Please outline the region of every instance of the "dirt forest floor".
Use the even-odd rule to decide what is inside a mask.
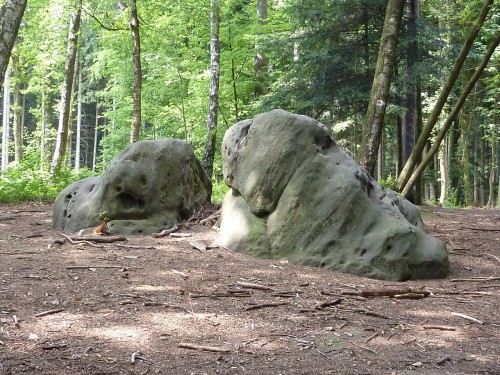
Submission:
[[[500,374],[500,210],[454,210],[426,207],[421,211],[429,232],[445,241],[449,252],[451,271],[448,279],[403,282],[379,281],[271,260],[256,259],[220,248],[204,249],[217,234],[214,228],[194,225],[180,229],[187,237],[129,237],[128,241],[95,245],[66,243],[59,245],[53,241],[65,239],[51,228],[51,205],[0,205],[0,374],[92,374],[96,375],[141,374],[306,374]],[[363,295],[372,291],[397,290],[397,297]],[[407,288],[421,293],[407,294]]]

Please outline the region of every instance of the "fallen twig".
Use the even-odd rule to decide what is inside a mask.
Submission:
[[[75,240],[73,239],[69,236],[65,234],[61,233],[61,235],[67,239],[70,243],[75,244],[86,244],[95,247],[102,248],[102,246],[97,245],[94,243],[87,240]]]
[[[121,266],[102,265],[88,265],[84,266],[68,266],[65,268],[69,270],[76,269],[90,269],[94,268],[109,269],[122,269],[125,267]]]
[[[496,228],[487,228],[473,227],[469,227],[463,226],[460,228],[465,229],[475,230],[482,231],[500,231],[500,229]]]
[[[463,318],[470,321],[480,324],[484,324],[484,322],[473,317],[463,314],[459,313],[451,312],[451,316],[452,315]]]
[[[264,285],[252,283],[237,281],[237,285],[242,287],[243,288],[255,289],[260,290],[265,290],[274,291],[274,289],[270,287]]]
[[[497,257],[497,256],[487,253],[485,254],[497,260],[497,262],[499,262],[500,264],[500,258]]]
[[[206,346],[202,345],[198,345],[187,343],[179,343],[178,346],[180,348],[195,350],[202,351],[215,352],[228,353],[233,351],[231,350],[226,348],[220,347]]]
[[[365,340],[365,343],[367,343],[371,341],[373,339],[377,337],[380,333],[381,332],[376,331],[378,332],[376,332]]]
[[[152,246],[145,246],[137,245],[119,244],[114,245],[121,248],[144,249],[156,249],[156,247]]]
[[[50,310],[38,313],[39,314],[35,314],[35,317],[41,317],[54,314],[59,313],[64,311],[64,309],[53,309],[51,310]]]
[[[270,307],[275,307],[285,305],[289,305],[289,302],[278,302],[274,303],[266,303],[254,305],[248,306],[250,307],[245,308],[245,311],[249,311],[259,309]]]
[[[315,309],[323,309],[329,307],[335,306],[341,303],[342,300],[339,298],[336,299],[332,301],[327,301],[319,304],[315,306]]]
[[[500,280],[500,277],[498,276],[493,276],[491,277],[476,277],[460,279],[452,279],[448,280],[451,282],[478,282],[491,281]]]
[[[104,236],[100,235],[76,235],[71,238],[75,241],[88,241],[96,243],[105,243],[122,242],[126,242],[127,238],[123,236],[113,235]]]
[[[352,344],[353,344],[353,345],[370,352],[376,354],[378,353],[374,350],[361,345],[356,343],[353,341],[347,341]]]
[[[171,228],[167,229],[164,230],[158,233],[153,233],[152,236],[154,238],[159,238],[164,237],[170,234],[171,233],[178,231],[180,227],[176,224],[174,224]]]
[[[189,275],[187,273],[173,269],[170,271],[180,276],[184,279],[188,279],[189,277]]]
[[[401,296],[409,294],[413,294],[422,295],[423,297],[427,297],[430,295],[430,291],[406,289],[392,289],[370,290],[363,290],[358,294],[363,297],[372,297],[387,296],[392,297]],[[402,296],[398,298],[403,298]]]
[[[455,327],[447,326],[430,325],[426,325],[422,327],[425,329],[433,329],[438,330],[451,331],[455,331],[456,329]]]

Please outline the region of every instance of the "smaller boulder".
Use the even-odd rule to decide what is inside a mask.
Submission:
[[[103,175],[84,179],[71,184],[62,191],[56,199],[53,211],[53,228],[67,232],[76,232],[83,229],[85,233],[90,233],[99,223],[100,214],[105,213],[109,220],[108,226],[113,234],[150,234],[170,227],[180,220],[187,219],[197,207],[208,201],[211,188],[211,183],[189,144],[180,140],[168,139],[139,141],[129,146],[112,160],[109,167]]]

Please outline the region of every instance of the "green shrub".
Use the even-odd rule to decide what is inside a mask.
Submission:
[[[75,172],[69,169],[63,169],[55,175],[51,176],[49,170],[32,169],[23,165],[10,168],[6,171],[0,173],[0,203],[9,203],[27,201],[41,201],[46,202],[54,200],[57,196],[65,187],[74,182],[89,176],[93,175],[91,171],[85,169]]]

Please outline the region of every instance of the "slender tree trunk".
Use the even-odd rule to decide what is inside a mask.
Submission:
[[[389,90],[396,58],[396,49],[402,17],[404,5],[404,0],[389,0],[387,7],[382,35],[380,43],[376,68],[372,88],[371,95],[365,122],[363,129],[362,142],[359,159],[361,165],[370,175],[374,175],[378,150],[383,128],[385,112],[389,95]]]
[[[81,154],[81,145],[82,111],[82,65],[80,57],[80,53],[78,53],[77,64],[78,73],[77,84],[78,88],[77,89],[77,107],[76,130],[75,155],[74,170],[79,172],[80,168],[81,158],[80,152]]]
[[[255,58],[255,71],[256,79],[257,83],[255,89],[255,96],[258,97],[267,93],[267,72],[268,60],[266,56],[260,43],[258,35],[255,45],[255,49],[256,53]],[[268,10],[268,4],[267,0],[257,0],[257,16],[260,26],[267,24]]]
[[[23,152],[22,129],[22,110],[23,110],[20,91],[20,81],[19,62],[17,56],[13,55],[12,58],[12,64],[15,80],[13,90],[13,129],[14,139],[15,161],[16,165],[20,165],[22,160]]]
[[[51,173],[53,174],[60,170],[64,162],[66,154],[69,135],[70,110],[71,106],[71,99],[73,91],[73,82],[74,78],[75,64],[80,26],[81,16],[81,3],[78,3],[75,12],[71,17],[68,38],[67,54],[66,59],[64,79],[61,95],[60,113],[56,145],[51,166]]]
[[[1,170],[5,172],[8,168],[9,159],[8,156],[9,151],[10,129],[10,89],[9,74],[7,69],[5,72],[4,84],[3,97],[2,124],[3,128],[2,135],[2,155]]]
[[[239,116],[238,100],[238,96],[236,78],[237,74],[236,73],[236,66],[234,57],[234,53],[232,41],[232,30],[230,26],[229,28],[229,47],[231,54],[231,76],[232,84],[233,98],[233,102],[234,114],[235,120],[238,120]]]
[[[140,40],[139,23],[136,5],[136,0],[129,0],[130,20],[129,26],[131,31],[133,51],[134,78],[133,99],[133,110],[131,127],[130,138],[130,144],[138,141],[140,137],[140,131],[142,122],[141,115],[141,103],[142,81],[141,54]]]
[[[210,56],[211,54],[210,74],[209,103],[206,139],[203,160],[202,164],[208,176],[211,180],[213,173],[213,166],[215,154],[218,117],[219,84],[220,66],[220,48],[219,39],[220,15],[219,0],[211,0],[211,20],[210,18],[211,29]]]
[[[438,150],[442,141],[450,128],[453,124],[465,101],[483,72],[487,65],[496,48],[500,43],[500,34],[497,34],[496,38],[490,44],[483,59],[465,88],[462,92],[457,102],[443,125],[443,127],[437,136],[434,144],[426,155],[422,159],[422,161],[411,175],[401,193],[404,197],[407,195],[412,187],[423,172],[433,156]]]
[[[18,32],[25,9],[26,8],[27,0],[3,0],[0,6],[0,86],[3,84],[11,53],[17,37]]]
[[[495,203],[495,196],[494,192],[495,184],[495,178],[497,166],[497,142],[496,129],[497,128],[493,127],[491,137],[491,155],[490,162],[489,185],[489,192],[487,204],[487,208],[493,208]]]
[[[473,168],[474,173],[473,176],[473,180],[474,188],[473,186],[474,200],[474,206],[479,208],[480,204],[479,185],[480,185],[479,180],[479,175],[480,171],[478,165],[477,167],[477,163],[474,163]],[[474,141],[473,139],[474,145],[473,144],[474,151],[474,156],[475,160],[480,160],[479,145],[478,136],[476,131],[474,134]]]
[[[99,99],[96,95],[96,100],[95,107],[96,105],[95,116],[94,137],[93,147],[92,164],[92,171],[95,172],[96,170],[96,161],[98,149],[97,150],[98,142],[98,138],[99,118]]]
[[[440,186],[441,184],[439,203],[443,205],[448,196],[449,184],[449,143],[447,139],[441,145],[438,156],[439,160],[440,172]]]

